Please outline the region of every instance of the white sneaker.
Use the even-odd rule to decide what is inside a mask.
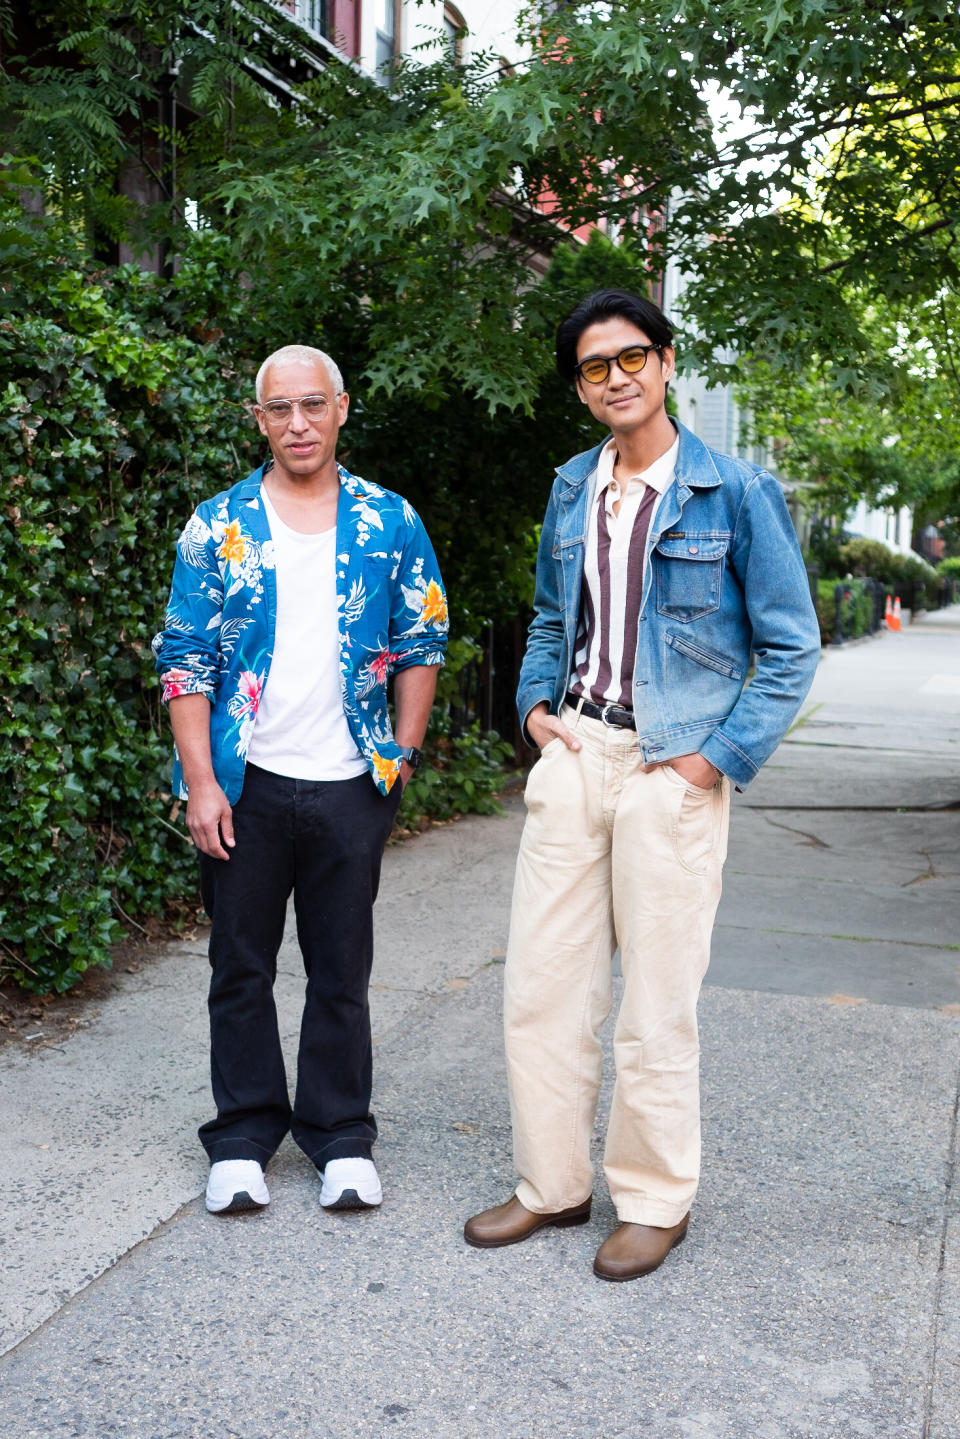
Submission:
[[[212,1163],[205,1196],[206,1209],[212,1213],[235,1213],[262,1208],[268,1204],[270,1198],[261,1165],[254,1160],[229,1160]]]
[[[354,1157],[329,1160],[322,1171],[318,1170],[322,1182],[320,1204],[326,1209],[360,1209],[379,1206],[382,1201],[382,1188],[374,1162],[367,1158]]]

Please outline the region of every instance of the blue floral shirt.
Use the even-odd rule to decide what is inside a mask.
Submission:
[[[172,588],[163,630],[152,641],[165,704],[178,695],[201,693],[211,702],[211,747],[215,776],[232,805],[241,793],[246,756],[268,675],[275,642],[277,599],[273,541],[260,493],[263,466],[237,484],[200,504],[179,537]],[[340,468],[336,532],[336,565],[340,683],[344,711],[352,736],[382,794],[390,792],[402,764],[387,708],[387,676],[408,667],[443,664],[448,626],[447,603],[435,555],[420,518],[403,498]],[[174,789],[181,798],[188,798],[178,754],[174,748]]]

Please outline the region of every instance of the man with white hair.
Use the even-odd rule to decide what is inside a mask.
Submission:
[[[437,563],[422,522],[404,499],[338,466],[335,448],[350,405],[338,367],[322,350],[288,345],[266,358],[257,376],[255,416],[273,457],[248,477],[199,506],[180,537],[165,626],[153,643],[174,736],[174,781],[199,858],[203,903],[211,919],[209,1000],[212,1084],[217,1114],[198,1131],[211,1163],[205,1205],[214,1214],[261,1208],[270,1202],[263,1171],[288,1130],[321,1174],[320,1204],[329,1209],[371,1208],[383,1197],[371,1151],[378,1130],[370,1108],[372,1064],[368,990],[372,961],[372,915],[382,856],[404,785],[417,766],[448,632],[446,602]],[[273,993],[277,957],[291,892],[306,977],[295,1096],[290,1105]],[[393,675],[394,722],[387,709],[388,676]]]

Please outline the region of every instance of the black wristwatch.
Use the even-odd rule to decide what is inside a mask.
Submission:
[[[423,762],[423,755],[421,750],[413,746],[400,746],[400,752],[401,758],[407,762],[411,769],[415,772],[420,768]]]

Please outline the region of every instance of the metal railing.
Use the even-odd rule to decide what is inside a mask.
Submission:
[[[870,577],[859,577],[837,582],[834,588],[834,627],[831,644],[840,645],[851,639],[878,632],[883,627],[887,592],[886,588]]]
[[[960,601],[960,581],[954,578],[941,578],[935,581],[912,580],[885,585],[870,577],[856,577],[837,582],[833,592],[834,611],[831,644],[840,645],[854,638],[876,633],[883,628],[887,598],[893,605],[898,599],[902,610],[915,614],[931,609],[944,608]]]

